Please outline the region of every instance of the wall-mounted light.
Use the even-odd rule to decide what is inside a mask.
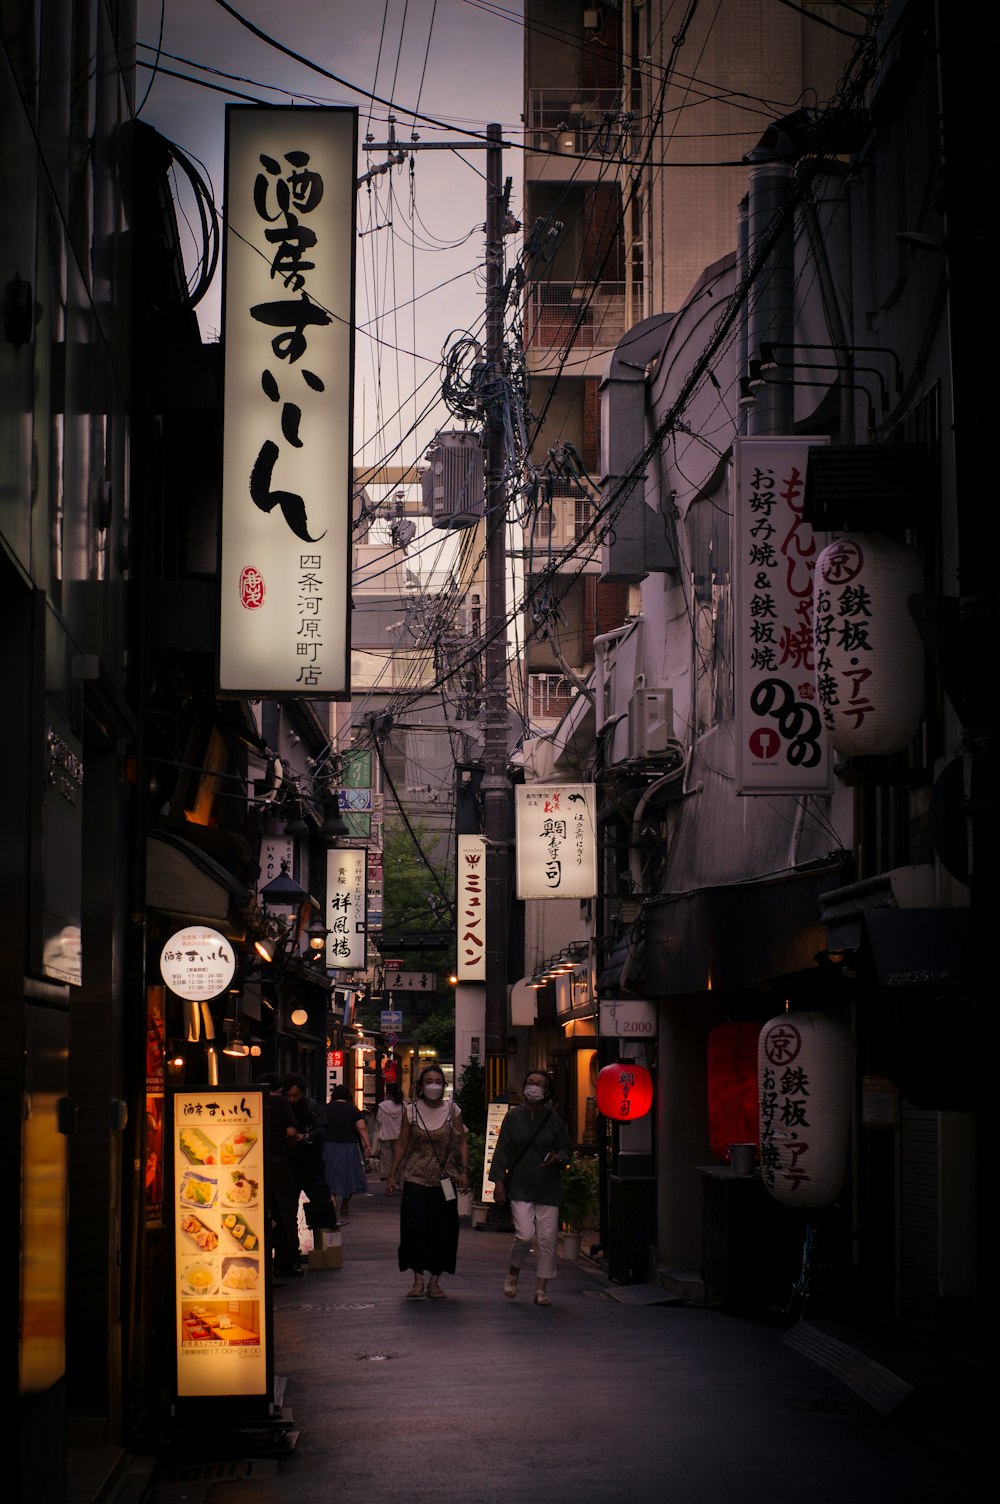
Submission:
[[[308,1014],[306,1010],[301,1008],[296,1008],[291,1012],[290,1017],[291,1023],[298,1027],[304,1026],[308,1021]]]
[[[278,942],[270,936],[255,937],[254,948],[258,956],[267,963],[273,962],[278,949]]]

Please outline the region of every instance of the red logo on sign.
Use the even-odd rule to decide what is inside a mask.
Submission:
[[[240,577],[240,597],[242,605],[249,610],[256,610],[262,606],[265,593],[265,587],[262,575],[259,570],[252,566],[247,566],[242,571]]]
[[[769,728],[759,727],[752,732],[749,738],[749,746],[752,753],[755,757],[763,761],[773,760],[780,749],[780,739],[777,732]]]

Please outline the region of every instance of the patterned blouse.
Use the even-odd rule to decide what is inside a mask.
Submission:
[[[406,1113],[410,1127],[409,1145],[401,1169],[403,1181],[423,1186],[438,1187],[444,1174],[456,1178],[462,1171],[459,1146],[463,1131],[455,1128],[455,1120],[461,1116],[456,1103],[448,1102],[431,1106],[423,1102],[406,1103]]]

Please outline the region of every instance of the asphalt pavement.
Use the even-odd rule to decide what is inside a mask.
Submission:
[[[131,1493],[145,1504],[326,1504],[512,1504],[621,1504],[897,1504],[994,1501],[997,1492],[984,1437],[937,1428],[927,1413],[881,1413],[791,1344],[780,1325],[671,1301],[652,1286],[616,1287],[590,1262],[560,1263],[549,1309],[533,1306],[531,1270],[526,1270],[516,1302],[501,1294],[511,1238],[493,1227],[478,1230],[462,1223],[457,1274],[442,1278],[447,1300],[406,1300],[410,1277],[396,1269],[399,1202],[372,1180],[368,1197],[355,1197],[343,1234],[344,1266],[276,1283],[274,1303],[276,1366],[290,1429],[282,1450],[263,1444],[158,1458],[139,1490],[137,1465],[131,1472]],[[126,1474],[115,1504],[131,1504]]]

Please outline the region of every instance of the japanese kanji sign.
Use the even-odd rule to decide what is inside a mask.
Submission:
[[[236,962],[234,947],[216,930],[206,927],[193,927],[173,933],[161,951],[160,972],[166,986],[177,996],[194,1001],[205,1001],[217,996],[227,989],[234,975]]]
[[[355,109],[227,107],[224,291],[225,367],[219,683],[222,691],[342,698],[349,694],[349,617],[356,119]]]
[[[366,914],[367,894],[366,851],[362,848],[332,848],[327,853],[326,925],[328,932],[326,946],[326,966],[334,969],[363,970],[367,963],[367,929]]]
[[[486,843],[479,835],[460,835],[457,839],[457,976],[461,982],[484,981],[486,973]]]
[[[829,791],[833,766],[817,705],[812,617],[814,563],[822,545],[801,518],[809,447],[826,439],[762,438],[737,439],[733,491],[733,578],[736,787],[739,794],[797,794]]]
[[[566,784],[562,785],[520,785],[515,788],[517,897],[521,899],[550,898],[586,899],[595,896],[597,891],[595,797],[593,785]]]

